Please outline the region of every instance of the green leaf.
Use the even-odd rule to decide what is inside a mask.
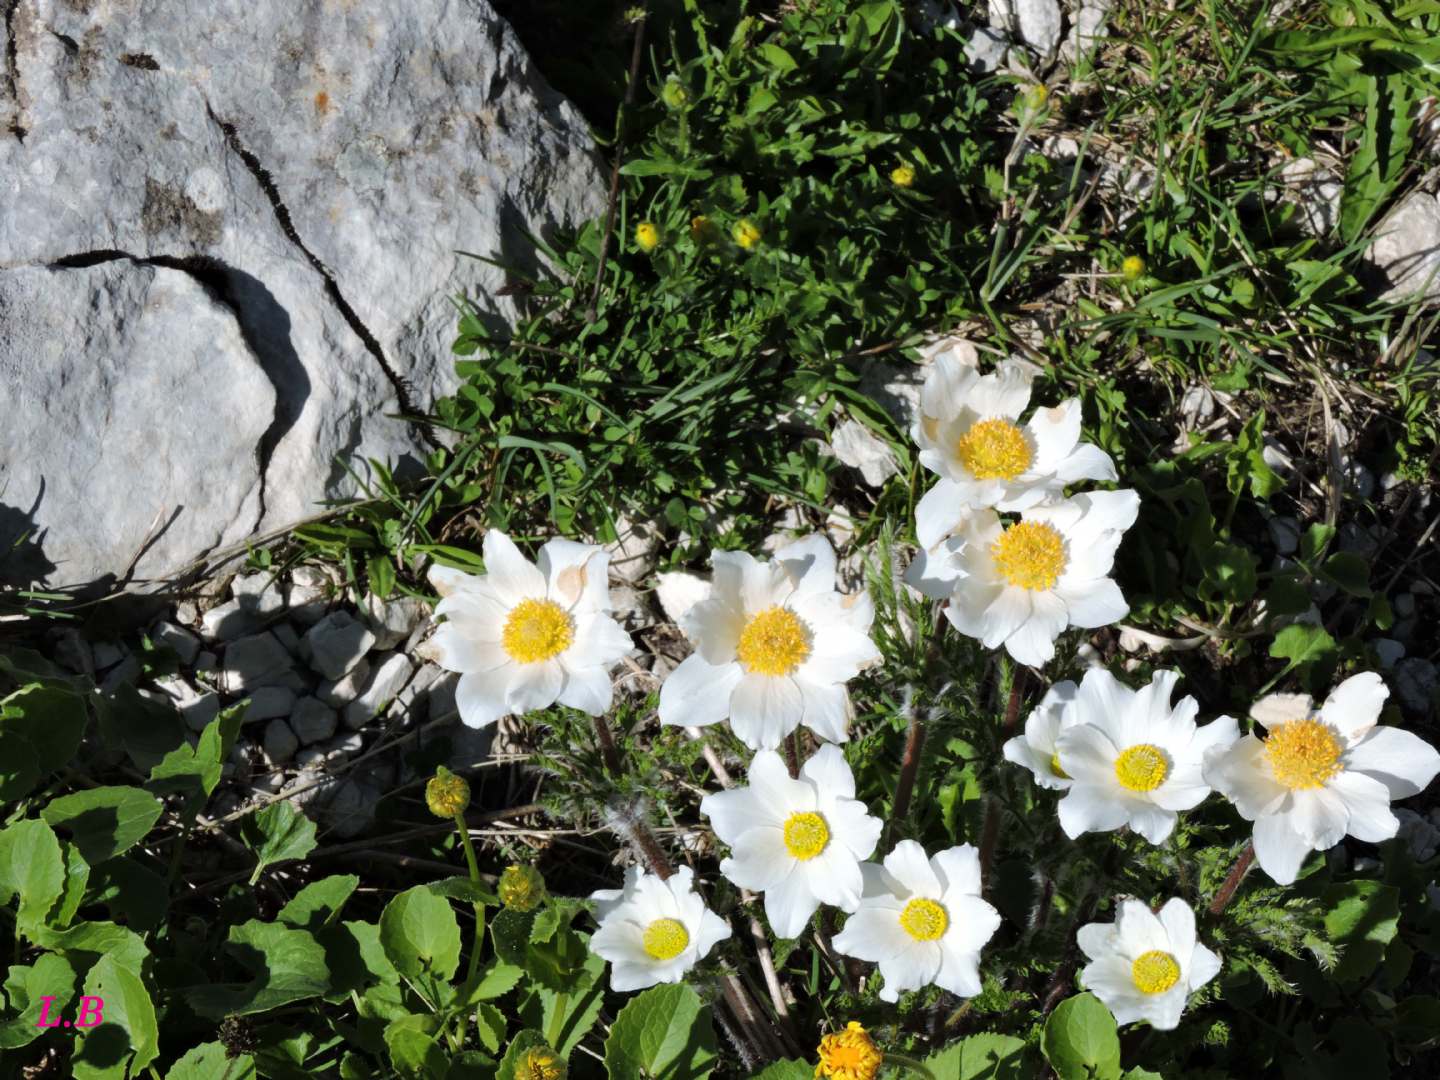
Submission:
[[[245,705],[235,705],[224,710],[208,724],[193,749],[187,742],[169,752],[151,771],[147,787],[157,794],[184,793],[191,810],[197,809],[214,790],[220,779],[223,765],[228,759],[241,727]]]
[[[1340,208],[1340,233],[1346,244],[1357,240],[1394,187],[1412,144],[1414,91],[1401,75],[1374,75],[1366,80],[1367,98],[1364,111],[1365,123],[1359,146],[1351,158],[1345,179]]]
[[[456,876],[430,883],[427,887],[436,895],[473,903],[479,903],[491,906],[499,906],[499,900],[495,893],[482,883],[472,882],[469,878]]]
[[[65,871],[60,842],[51,828],[43,820],[27,819],[15,823],[0,832],[0,904],[6,903],[18,893],[20,899],[17,920],[18,927],[34,936],[33,930],[44,922],[47,914],[64,889]]]
[[[296,928],[316,932],[333,922],[348,899],[359,885],[359,878],[355,875],[335,875],[313,882],[306,886],[277,912],[276,920]]]
[[[496,954],[503,961],[523,968],[528,965],[530,940],[537,912],[522,912],[506,908],[497,913],[491,924],[491,932]]]
[[[89,921],[60,932],[49,928],[40,928],[34,935],[36,943],[45,948],[71,954],[111,955],[119,963],[132,970],[138,970],[150,953],[142,938],[132,930],[107,921]]]
[[[749,1080],[814,1080],[814,1065],[810,1062],[791,1059],[786,1059],[771,1063],[759,1072],[752,1074]]]
[[[1396,936],[1399,913],[1399,889],[1375,881],[1361,880],[1332,885],[1323,894],[1321,900],[1326,910],[1324,921],[1327,940],[1341,948],[1341,957],[1333,976],[1342,982],[1365,978],[1373,972],[1384,956],[1385,948]]]
[[[435,1025],[434,1018],[413,1015],[394,1020],[384,1029],[384,1039],[392,1066],[401,1077],[429,1080],[444,1080],[447,1069],[447,1061],[444,1053],[431,1033]]]
[[[925,1064],[937,1078],[943,1076],[961,1080],[1025,1080],[1036,1072],[1024,1059],[1025,1040],[999,1034],[981,1033],[966,1038],[949,1046],[925,1059]]]
[[[0,804],[17,802],[31,792],[38,784],[43,774],[34,748],[23,736],[0,728]]]
[[[254,886],[266,866],[282,861],[303,858],[316,847],[316,826],[288,801],[279,801],[242,820],[240,835],[242,840],[255,854],[258,861],[249,883]]]
[[[47,1030],[37,1027],[44,1004],[43,999],[50,996],[49,1018],[57,1020],[67,1013],[75,995],[75,971],[66,959],[54,953],[45,953],[38,957],[33,965],[12,965],[7,972],[4,988],[11,1015],[0,1022],[0,1049],[13,1049],[27,1045]]]
[[[229,1014],[246,1015],[262,1012],[299,1000],[322,995],[329,989],[330,976],[324,949],[309,932],[274,923],[252,920],[230,929],[225,948],[255,978],[245,983],[208,983],[183,989],[182,993],[189,1007],[199,1015],[218,1020]]]
[[[1280,674],[1281,676],[1297,668],[1332,663],[1337,655],[1336,643],[1325,628],[1304,623],[1296,623],[1282,629],[1276,636],[1269,649],[1269,656],[1290,661]]]
[[[1431,1042],[1440,1037],[1440,998],[1427,995],[1417,995],[1405,999],[1396,1007],[1394,1032],[1398,1041],[1406,1045],[1419,1045]]]
[[[1369,584],[1370,564],[1361,556],[1352,552],[1340,552],[1331,555],[1324,562],[1320,570],[1321,576],[1353,596],[1368,598],[1372,593]]]
[[[605,1063],[611,1080],[631,1080],[643,1076],[661,1080],[701,1080],[709,1076],[717,1060],[715,1038],[709,1013],[695,992],[683,983],[655,986],[635,997],[620,1011],[605,1043]]]
[[[192,1048],[179,1059],[165,1075],[165,1080],[216,1080],[222,1076],[226,1080],[255,1080],[257,1074],[254,1059],[248,1054],[242,1054],[232,1058],[228,1057],[226,1048],[221,1042],[208,1042]]]
[[[36,684],[21,689],[0,701],[0,735],[15,735],[29,742],[42,777],[69,763],[78,751],[88,718],[83,699],[71,691],[50,685]]]
[[[1248,549],[1237,545],[1217,543],[1205,553],[1204,562],[1206,579],[1225,602],[1233,604],[1245,603],[1253,596],[1256,588],[1258,560]]]
[[[415,977],[427,972],[439,979],[447,981],[453,977],[459,962],[461,947],[460,929],[450,902],[433,894],[426,886],[416,886],[392,898],[382,913],[380,921],[380,940],[387,956],[401,974]]]
[[[492,1053],[498,1053],[508,1026],[504,1014],[497,1008],[487,1003],[481,1003],[476,1007],[475,1014],[477,1033],[483,1045]]]
[[[1041,1044],[1042,1052],[1060,1080],[1113,1080],[1120,1075],[1120,1048],[1117,1025],[1109,1011],[1093,994],[1083,993],[1063,1001],[1047,1020],[1042,1033]]]
[[[1310,526],[1302,536],[1299,553],[1299,561],[1306,563],[1314,562],[1329,546],[1333,541],[1338,530],[1333,526],[1322,524],[1315,524]]]
[[[52,800],[42,811],[41,817],[53,827],[70,831],[72,840],[90,865],[95,866],[127,850],[150,832],[163,810],[163,804],[148,792],[136,787],[101,787],[86,790]]]
[[[520,1008],[521,1018],[527,1025],[545,1032],[562,1056],[568,1057],[598,1021],[604,998],[604,959],[587,951],[585,963],[572,977],[563,992],[532,982],[531,991]]]
[[[83,995],[100,998],[103,1004],[100,1026],[91,1029],[80,1044],[71,1066],[75,1080],[117,1080],[138,1074],[159,1055],[159,1032],[153,1003],[149,993],[136,971],[112,954],[106,954],[91,969],[85,981]]]
[[[126,856],[108,860],[89,874],[91,892],[87,902],[106,904],[113,918],[136,930],[148,931],[159,925],[165,916],[169,901],[168,882],[158,874],[148,869],[132,857]]]
[[[133,686],[125,685],[109,696],[97,696],[92,699],[95,704],[102,734],[107,744],[122,747],[138,769],[146,775],[172,751],[186,743],[184,723],[176,709],[141,697]]]
[[[495,959],[480,968],[477,972],[478,977],[475,985],[467,996],[468,1002],[479,1002],[501,997],[515,987],[524,973],[523,968]]]

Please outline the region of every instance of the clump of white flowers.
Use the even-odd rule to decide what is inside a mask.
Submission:
[[[1183,899],[1175,898],[1167,901],[1157,914],[1139,900],[1121,900],[1114,923],[1091,923],[1079,928],[1076,942],[1090,961],[1080,973],[1080,982],[1106,1005],[1120,1024],[1144,1020],[1160,1031],[1176,1028],[1191,993],[1208,983],[1221,969],[1220,957],[1197,941],[1193,910]]]
[[[590,899],[596,902],[599,927],[591,938],[590,949],[611,963],[610,987],[617,992],[627,992],[660,983],[676,983],[719,942],[732,935],[727,923],[708,909],[694,889],[693,871],[683,866],[666,880],[633,867],[627,871],[624,888],[592,892]]]

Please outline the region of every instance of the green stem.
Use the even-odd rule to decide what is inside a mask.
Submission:
[[[558,1053],[568,1006],[568,993],[562,991],[557,995],[555,1003],[555,1010],[550,1024],[545,1034],[547,1044]]]
[[[455,821],[465,853],[471,881],[478,886],[481,882],[479,867],[463,813],[455,816]],[[484,907],[478,900],[474,905],[476,922],[473,945],[468,965],[466,980],[467,984],[473,980],[478,967],[484,927]]]
[[[885,1064],[892,1064],[900,1066],[927,1080],[935,1080],[934,1074],[919,1060],[900,1054],[886,1051],[884,1055]]]

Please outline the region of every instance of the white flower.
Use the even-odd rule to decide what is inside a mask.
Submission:
[[[941,477],[916,506],[917,532],[922,547],[928,549],[958,526],[968,509],[994,508],[1003,511],[1021,511],[1061,496],[1065,486],[1083,479],[1114,481],[1117,473],[1109,456],[1091,444],[1081,443],[1081,407],[1079,399],[1070,399],[1055,407],[1037,409],[1023,426],[1018,421],[1029,403],[1032,376],[1027,366],[1013,360],[1002,361],[992,374],[981,375],[977,367],[952,351],[938,355],[921,390],[919,413],[911,434],[920,449],[919,463]]]
[[[1007,760],[1029,769],[1040,786],[1055,790],[1067,790],[1075,782],[1061,767],[1056,747],[1058,737],[1062,731],[1081,722],[1081,713],[1077,705],[1077,685],[1067,680],[1053,685],[1026,720],[1024,734],[1008,740],[1001,750]]]
[[[749,786],[706,795],[699,811],[710,818],[715,834],[732,849],[732,856],[721,861],[720,872],[739,887],[764,893],[765,911],[775,933],[782,938],[796,938],[822,902],[852,913],[860,902],[862,887],[861,861],[872,855],[882,829],[882,820],[869,815],[864,804],[854,798],[856,784],[840,748],[826,744],[803,765],[798,779],[792,779],[780,755],[766,749],[756,753],[748,769]]]
[[[493,528],[486,533],[483,546],[486,574],[479,576],[433,565],[428,578],[442,597],[434,612],[445,619],[431,640],[440,667],[462,674],[456,689],[456,705],[464,724],[479,729],[508,714],[522,714],[558,702],[598,716],[610,708],[613,690],[609,670],[633,647],[630,638],[609,614],[608,556],[602,549],[555,537],[541,548],[536,565],[528,562],[506,535]]]
[[[709,910],[693,889],[693,871],[683,866],[667,880],[633,867],[628,869],[623,889],[595,891],[589,898],[597,902],[598,928],[590,940],[590,950],[612,963],[610,981],[613,991],[628,992],[660,983],[676,983],[719,942],[731,936],[729,924]]]
[[[1079,721],[1059,734],[1056,744],[1060,768],[1074,780],[1057,807],[1062,828],[1072,839],[1086,832],[1110,831],[1128,825],[1152,844],[1160,844],[1169,836],[1177,820],[1177,811],[1192,809],[1208,796],[1211,789],[1201,774],[1207,749],[1231,745],[1239,735],[1236,721],[1224,716],[1200,728],[1194,723],[1199,704],[1188,695],[1172,708],[1170,701],[1179,672],[1157,671],[1150,684],[1137,691],[1125,686],[1106,670],[1096,668],[1083,676],[1074,705]]]
[[[715,552],[712,558],[714,573],[710,594],[687,611],[680,624],[696,649],[666,680],[660,692],[659,713],[662,724],[704,726],[728,718],[735,735],[753,749],[773,749],[802,722],[828,742],[846,742],[852,709],[845,683],[863,668],[880,661],[880,654],[868,635],[875,611],[864,592],[844,596],[835,591],[836,559],[832,548],[822,536],[812,535],[777,551],[773,562],[762,563],[743,552]]]
[[[1108,625],[1128,614],[1128,605],[1115,582],[1109,577],[1118,544],[1139,513],[1139,496],[1134,490],[1080,494],[1052,505],[1025,510],[1020,522],[1005,526],[993,510],[978,510],[969,516],[958,538],[947,543],[957,576],[945,615],[960,632],[980,639],[989,650],[1003,646],[1020,663],[1043,665],[1053,657],[1056,637],[1069,626],[1092,628]]]
[[[1253,838],[1257,862],[1280,885],[1293,882],[1308,851],[1329,849],[1347,834],[1374,844],[1396,835],[1399,826],[1389,802],[1420,793],[1440,771],[1440,753],[1413,733],[1375,723],[1389,693],[1378,674],[1362,672],[1337,685],[1318,711],[1307,695],[1271,695],[1256,702],[1250,715],[1267,729],[1264,741],[1250,733],[1225,750],[1206,755],[1205,780],[1234,803],[1241,816],[1255,823]]]
[[[1185,901],[1174,897],[1162,907],[1157,917],[1145,903],[1131,899],[1120,902],[1114,923],[1090,923],[1078,929],[1077,942],[1090,961],[1080,973],[1081,984],[1093,993],[1110,1009],[1118,1025],[1145,1019],[1157,1030],[1173,1030],[1178,1024],[1190,994],[1210,981],[1221,969],[1220,957],[1196,941],[1194,912]]]
[[[1000,925],[999,913],[980,897],[980,870],[978,852],[969,844],[952,847],[928,859],[919,843],[907,839],[897,844],[881,865],[863,863],[864,890],[859,907],[832,942],[840,953],[877,963],[884,978],[880,999],[893,1003],[901,993],[934,984],[962,997],[973,997],[982,991],[978,970],[981,949]]]

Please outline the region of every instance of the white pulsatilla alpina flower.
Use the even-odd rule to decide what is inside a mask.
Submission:
[[[1172,898],[1156,914],[1143,902],[1127,898],[1119,903],[1115,923],[1090,923],[1078,929],[1077,942],[1090,961],[1080,973],[1081,984],[1093,993],[1110,1009],[1118,1025],[1143,1020],[1158,1030],[1173,1030],[1178,1024],[1190,994],[1208,983],[1221,969],[1220,957],[1197,941],[1193,911],[1183,899]]]
[[[1026,720],[1024,733],[1007,741],[1002,748],[1003,757],[1031,771],[1037,784],[1053,790],[1066,790],[1075,782],[1061,767],[1056,745],[1060,732],[1082,721],[1082,715],[1077,705],[1078,687],[1073,681],[1065,680],[1052,686]]]
[[[595,891],[589,898],[597,903],[598,928],[590,940],[590,950],[611,963],[610,983],[613,991],[628,992],[656,984],[677,982],[719,942],[731,936],[729,924],[708,909],[694,889],[693,871],[684,866],[667,879],[630,867],[622,889]]]
[[[833,549],[822,536],[812,535],[777,551],[772,562],[763,563],[742,552],[715,552],[712,558],[714,573],[709,594],[686,611],[680,623],[696,650],[671,673],[660,689],[659,712],[661,723],[702,727],[728,718],[735,735],[753,749],[773,749],[802,722],[828,742],[846,742],[852,710],[845,682],[882,658],[868,635],[874,614],[873,604],[864,592],[844,596],[835,590],[836,561]]]
[[[917,534],[922,548],[929,549],[958,527],[969,510],[991,508],[1003,511],[1021,511],[1062,496],[1064,487],[1081,480],[1115,481],[1117,472],[1110,457],[1096,446],[1081,442],[1081,403],[1074,397],[1052,408],[1038,408],[1022,426],[1019,419],[1029,403],[1032,379],[1029,367],[1015,360],[1002,361],[991,374],[983,374],[963,356],[953,351],[938,354],[921,391],[918,416],[911,433],[920,450],[918,462],[941,477],[916,506]]]
[[[986,648],[1004,647],[1016,661],[1039,666],[1053,658],[1055,638],[1067,627],[1094,628],[1107,625],[1128,614],[1128,605],[1110,574],[1119,542],[1138,516],[1139,496],[1134,490],[1080,494],[1052,505],[1028,509],[1018,523],[1005,525],[992,509],[972,512],[958,536],[946,543],[956,574],[945,615],[960,632],[980,639]]]
[[[1204,726],[1196,726],[1197,701],[1188,695],[1172,707],[1170,703],[1179,672],[1157,671],[1150,684],[1137,691],[1123,685],[1104,668],[1088,671],[1080,683],[1074,705],[1079,721],[1061,732],[1056,742],[1059,766],[1073,781],[1057,807],[1063,831],[1072,839],[1084,833],[1109,831],[1128,825],[1152,844],[1161,844],[1173,831],[1178,811],[1192,809],[1209,795],[1211,788],[1202,775],[1207,750],[1231,745],[1239,736],[1236,721],[1224,716]]]
[[[507,714],[520,714],[559,703],[599,716],[609,709],[613,697],[610,670],[632,647],[631,639],[609,614],[608,555],[600,548],[555,537],[539,550],[537,565],[527,560],[504,533],[491,528],[484,537],[485,575],[476,575],[433,565],[428,578],[442,597],[434,611],[445,618],[430,641],[441,667],[461,674],[456,690],[456,706],[465,725],[480,729]]]
[[[854,777],[838,746],[825,745],[803,765],[798,779],[792,779],[780,755],[766,749],[756,753],[748,769],[749,786],[710,794],[701,801],[700,812],[708,817],[717,836],[733,850],[720,864],[720,872],[739,887],[763,893],[766,914],[776,935],[785,938],[797,938],[822,902],[852,913],[859,904],[863,885],[860,863],[872,855],[882,828],[881,820],[870,815],[863,803],[855,799]]]
[[[981,949],[1000,925],[999,913],[980,897],[980,869],[977,849],[968,844],[949,848],[928,859],[921,844],[905,839],[884,860],[883,865],[863,863],[864,890],[859,907],[832,942],[839,953],[878,964],[885,981],[879,996],[890,1003],[896,1001],[900,993],[933,984],[962,997],[974,997],[982,990],[978,969]]]
[[[1253,843],[1258,864],[1280,885],[1294,882],[1306,853],[1330,848],[1347,834],[1373,844],[1395,836],[1399,826],[1389,802],[1418,794],[1440,773],[1440,752],[1413,733],[1376,722],[1389,692],[1377,673],[1361,673],[1340,682],[1317,711],[1309,696],[1290,694],[1271,695],[1256,702],[1250,715],[1266,729],[1264,740],[1250,733],[1229,747],[1207,754],[1204,770],[1205,780],[1234,804],[1243,818],[1254,822]]]

